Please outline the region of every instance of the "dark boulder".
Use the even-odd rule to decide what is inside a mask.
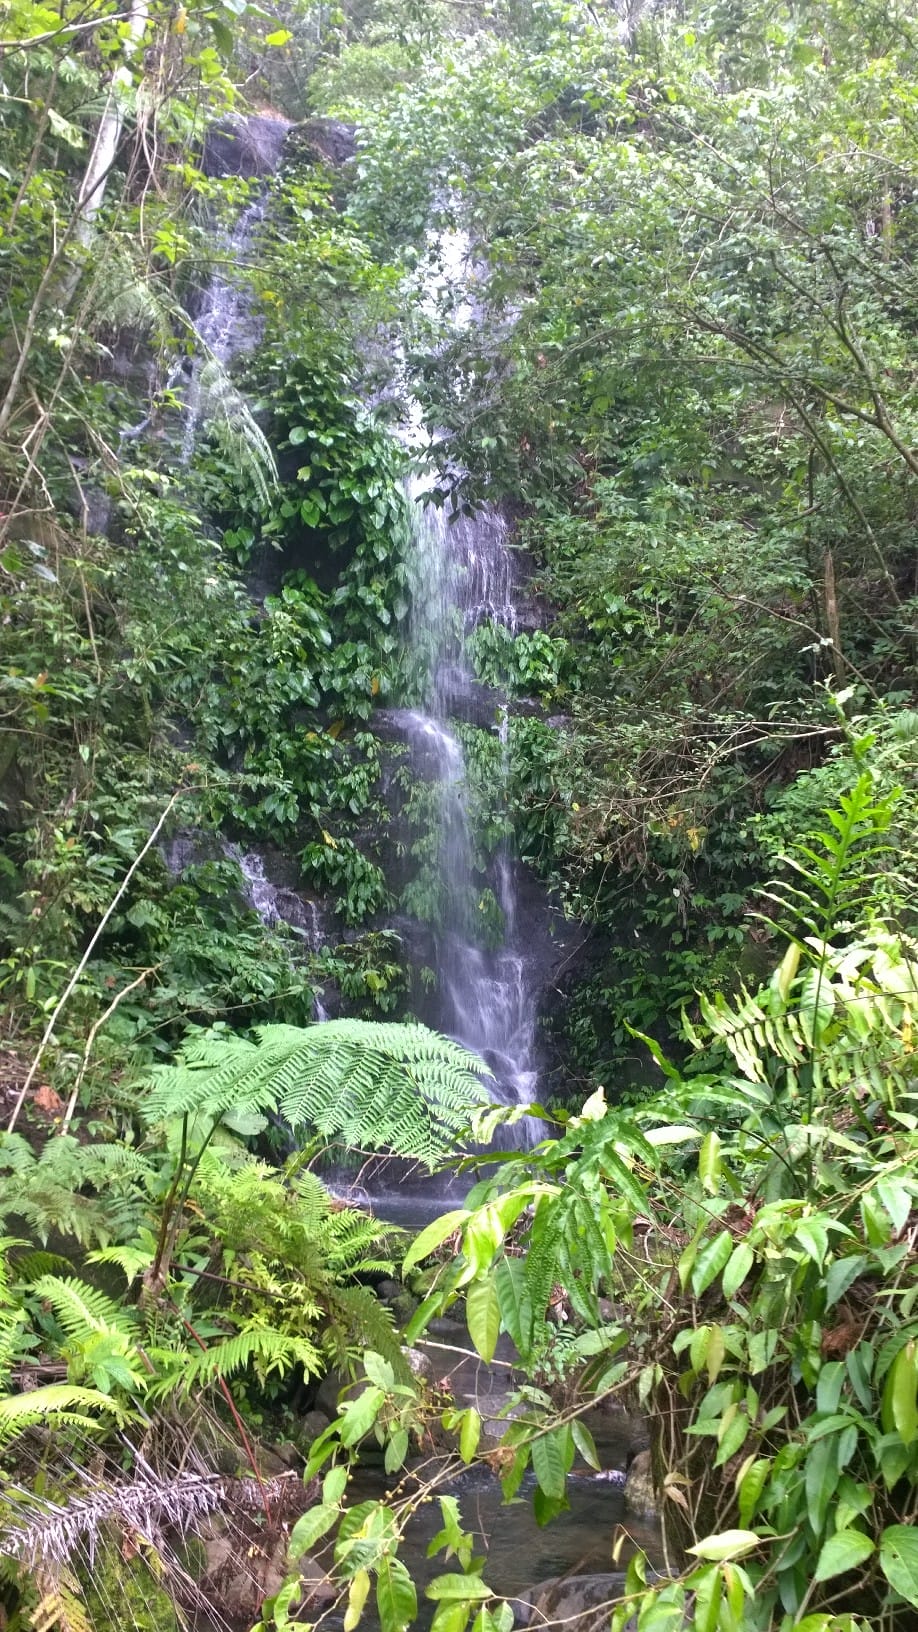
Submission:
[[[282,149],[290,128],[290,121],[277,117],[253,115],[246,117],[230,116],[210,126],[205,134],[200,166],[208,177],[218,177],[234,175],[247,179],[257,179],[271,174],[277,169]]]

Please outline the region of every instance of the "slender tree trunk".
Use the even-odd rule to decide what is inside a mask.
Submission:
[[[85,247],[91,239],[95,219],[102,205],[124,123],[122,91],[116,70],[109,83],[106,105],[100,120],[78,195],[79,216],[74,235],[75,242]],[[149,0],[132,0],[128,13],[125,55],[129,57],[140,47],[149,18]]]
[[[124,122],[122,93],[116,68],[110,79],[106,102],[78,193],[75,212],[51,256],[40,282],[27,319],[16,363],[0,407],[0,437],[6,432],[14,410],[35,335],[37,322],[49,291],[53,286],[63,306],[68,305],[79,276],[79,264],[74,264],[58,278],[61,260],[75,243],[84,249],[91,241],[95,219],[103,202]],[[127,15],[128,31],[125,43],[125,55],[130,56],[140,47],[149,18],[149,0],[133,0]]]
[[[826,623],[828,633],[831,639],[833,663],[836,680],[840,685],[844,682],[845,668],[841,640],[841,629],[835,577],[834,558],[831,550],[826,550],[824,558],[824,588]]]

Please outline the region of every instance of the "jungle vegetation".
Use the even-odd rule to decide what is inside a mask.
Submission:
[[[298,1558],[325,1547],[350,1632],[373,1599],[383,1632],[404,1632],[419,1612],[399,1538],[422,1493],[351,1505],[349,1471],[369,1435],[394,1478],[437,1427],[455,1439],[442,1473],[486,1456],[511,1500],[531,1471],[540,1523],[560,1511],[573,1459],[595,1457],[582,1413],[606,1396],[648,1413],[668,1568],[656,1578],[638,1555],[609,1614],[612,1632],[860,1632],[908,1628],[918,1612],[915,1016],[916,626],[918,35],[903,0],[341,0],[204,0],[0,0],[0,885],[3,1124],[0,1140],[0,1613],[11,1632],[112,1626],[86,1558],[158,1558],[138,1625],[182,1625],[188,1569],[156,1541],[204,1500],[228,1443],[272,1526],[257,1442],[326,1369],[352,1380],[338,1417],[310,1449],[285,1585],[264,1606],[262,1626],[281,1630],[295,1614]],[[478,677],[507,691],[511,834],[518,854],[591,935],[546,1026],[546,1138],[500,1162],[413,1243],[331,1198],[315,1166],[332,1149],[469,1168],[499,1123],[481,1063],[414,1022],[420,975],[391,923],[422,855],[387,849],[389,777],[373,716],[412,697],[410,535],[395,356],[409,366],[443,505],[500,504],[512,518],[534,615],[518,633],[484,625],[469,642]],[[456,1304],[482,1357],[507,1333],[522,1379],[513,1416],[495,1426],[429,1397],[402,1351]],[[444,1572],[429,1590],[436,1632],[510,1632],[514,1608],[495,1595],[451,1495],[442,1494]],[[257,914],[242,865],[251,848],[285,858],[292,887],[323,905],[321,942]],[[195,327],[215,277],[241,287],[254,339],[231,363]],[[476,323],[455,326],[438,257],[455,226],[477,247]],[[469,725],[467,748],[481,849],[507,838],[489,800],[493,734]],[[246,118],[290,122],[276,173],[243,158]],[[372,1291],[394,1268],[421,1300],[405,1332]],[[215,130],[241,145],[239,165],[208,162]],[[239,261],[230,233],[250,208],[254,251]],[[570,1305],[562,1330],[546,1319],[558,1286]],[[315,1022],[320,993],[334,992],[340,1018]]]

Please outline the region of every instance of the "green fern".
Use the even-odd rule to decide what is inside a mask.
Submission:
[[[850,929],[865,923],[872,914],[878,880],[883,876],[877,862],[890,854],[892,847],[883,839],[892,822],[900,790],[894,790],[875,802],[873,778],[867,772],[860,776],[850,794],[841,794],[837,808],[827,808],[823,813],[828,826],[807,835],[782,858],[800,883],[774,882],[766,895],[777,904],[788,921],[780,926],[791,935],[799,924],[824,941],[834,940],[841,928]]]
[[[250,1326],[200,1351],[180,1355],[160,1353],[156,1356],[163,1364],[163,1376],[150,1390],[152,1397],[173,1395],[178,1385],[183,1393],[230,1377],[251,1365],[262,1379],[273,1373],[284,1375],[299,1364],[307,1375],[317,1375],[325,1368],[319,1350],[305,1338],[291,1335],[266,1326]]]
[[[115,1399],[94,1389],[76,1386],[69,1383],[59,1383],[45,1386],[17,1394],[0,1397],[0,1447],[29,1428],[38,1425],[55,1429],[69,1424],[87,1432],[96,1431],[100,1423],[88,1412],[97,1412],[119,1424],[125,1420],[125,1411]]]
[[[68,1335],[81,1339],[91,1333],[121,1338],[133,1338],[137,1331],[137,1319],[134,1311],[108,1297],[105,1293],[74,1277],[43,1276],[35,1282],[33,1290],[36,1296],[50,1306]]]
[[[0,1171],[6,1174],[0,1197],[0,1220],[11,1217],[28,1223],[43,1243],[55,1232],[72,1236],[82,1247],[93,1243],[106,1244],[114,1238],[132,1235],[142,1220],[146,1209],[143,1191],[153,1181],[153,1163],[133,1147],[115,1142],[86,1147],[70,1136],[59,1135],[47,1141],[37,1158],[25,1140],[15,1134],[0,1138]]]
[[[256,1113],[270,1108],[281,1113],[294,1129],[309,1125],[329,1141],[337,1139],[359,1149],[384,1150],[423,1161],[432,1168],[467,1124],[471,1112],[488,1100],[479,1078],[489,1074],[481,1062],[458,1045],[419,1025],[369,1022],[347,1019],[304,1028],[274,1025],[259,1028],[256,1042],[206,1033],[187,1040],[177,1065],[158,1069],[143,1112],[150,1123],[202,1113],[215,1121],[232,1109]]]

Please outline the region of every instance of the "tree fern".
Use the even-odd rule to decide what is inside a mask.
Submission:
[[[177,1065],[159,1068],[143,1111],[149,1122],[202,1113],[216,1120],[232,1108],[255,1112],[270,1108],[282,1114],[293,1128],[311,1126],[328,1140],[339,1139],[356,1148],[388,1151],[421,1160],[432,1168],[467,1124],[472,1110],[488,1101],[479,1076],[489,1074],[483,1064],[461,1047],[420,1025],[365,1022],[346,1018],[306,1028],[278,1025],[260,1027],[255,1042],[205,1033],[188,1040]]]

